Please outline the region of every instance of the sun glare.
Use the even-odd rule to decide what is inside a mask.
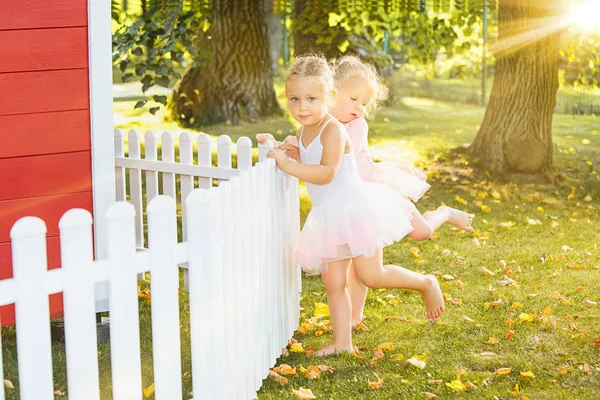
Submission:
[[[595,28],[600,26],[600,0],[589,0],[577,7],[571,14],[569,18],[569,22],[583,29],[587,30],[591,30]]]

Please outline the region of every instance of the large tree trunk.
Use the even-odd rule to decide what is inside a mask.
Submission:
[[[213,0],[212,5],[212,25],[207,33],[208,45],[210,58],[204,66],[190,68],[174,90],[171,108],[173,117],[185,126],[200,126],[218,123],[227,123],[236,124],[243,119],[252,120],[280,112],[273,86],[265,8],[263,1],[249,0]]]
[[[549,170],[552,165],[552,134],[551,127],[558,86],[559,41],[560,37],[557,13],[557,1],[542,2],[535,0],[504,0],[499,2],[499,40],[496,53],[496,70],[489,104],[479,131],[470,149],[470,154],[479,159],[479,165],[489,171],[504,172],[538,173]]]

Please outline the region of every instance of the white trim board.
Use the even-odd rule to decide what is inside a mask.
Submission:
[[[115,178],[113,128],[112,67],[112,54],[111,9],[109,0],[88,0],[88,37],[91,140],[91,149],[93,196],[93,204],[95,253],[96,259],[104,259],[106,255],[106,239],[107,235],[105,215],[108,209],[115,201]],[[95,284],[96,312],[108,310],[108,284]]]

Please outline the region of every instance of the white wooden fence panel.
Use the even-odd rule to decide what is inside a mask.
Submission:
[[[37,400],[54,399],[53,388],[49,317],[49,302],[46,284],[47,264],[46,241],[46,225],[42,220],[36,217],[25,217],[16,222],[12,228],[10,234],[12,242],[13,272],[16,288],[16,301],[15,306],[17,329],[19,380],[22,400]]]
[[[180,175],[181,199],[181,215],[182,237],[183,242],[187,240],[187,233],[186,204],[185,199],[187,198],[194,188],[194,175]],[[180,157],[180,163],[186,165],[194,165],[193,146],[196,135],[188,132],[183,132],[179,135]],[[183,282],[184,290],[188,290],[188,270],[184,268],[183,275]]]
[[[93,258],[92,231],[92,216],[87,210],[79,209],[71,209],[64,214],[59,223],[60,235],[62,276],[64,284],[63,298],[64,302],[65,332],[69,396],[74,399],[81,399],[100,400],[99,386],[95,308],[94,287],[94,282],[92,274]]]
[[[136,244],[138,248],[144,248],[143,227],[143,217],[142,206],[143,202],[142,197],[142,187],[141,170],[137,169],[129,169],[130,203],[134,206],[135,212],[135,222]],[[128,132],[129,159],[137,160],[141,159],[141,152],[140,135],[138,131],[133,129]]]
[[[126,187],[125,172],[125,168],[116,166],[115,171],[116,201],[126,201]],[[114,132],[115,158],[124,157],[124,135],[123,131],[119,129],[115,129]]]
[[[251,256],[250,261],[252,270],[251,283],[251,318],[253,322],[252,333],[254,367],[254,386],[257,391],[260,386],[262,381],[263,361],[261,354],[261,330],[264,316],[259,313],[259,306],[261,297],[260,272],[261,261],[260,258],[261,251],[260,246],[260,223],[261,219],[258,213],[259,197],[260,190],[257,190],[259,184],[258,177],[258,164],[250,170],[250,178],[248,191],[249,195],[248,209],[253,212],[248,213],[250,218],[249,224],[249,228],[252,227],[252,233],[249,235],[250,239],[250,252]]]
[[[150,280],[152,300],[156,306],[152,306],[152,334],[155,395],[157,400],[182,399],[180,339],[179,300],[179,291],[178,272],[176,260],[177,227],[176,210],[176,203],[174,199],[166,196],[157,196],[148,206],[148,221],[149,233],[148,242],[151,279]]]
[[[175,163],[175,142],[176,134],[168,131],[166,131],[161,135],[162,153],[162,158],[161,158],[164,163]],[[168,172],[163,172],[162,175],[163,190],[163,194],[171,197],[175,199],[176,197],[176,177],[174,173]]]
[[[110,307],[111,327],[110,331],[111,349],[113,396],[113,400],[142,400],[142,387],[140,353],[137,277],[135,267],[135,231],[134,227],[135,213],[134,207],[127,203],[117,203],[109,209],[107,214],[108,222],[109,243],[108,250],[110,286]]]
[[[158,161],[158,145],[159,133],[150,130],[145,133],[145,160],[154,161]],[[158,176],[158,172],[154,171],[146,170],[145,173],[146,179],[146,183],[147,205],[154,198],[159,194]]]
[[[217,281],[216,273],[219,268],[215,268],[213,246],[215,239],[215,227],[214,208],[215,190],[208,191],[203,189],[193,190],[186,202],[188,212],[186,216],[189,225],[188,240],[198,245],[190,250],[188,263],[189,269],[190,334],[191,342],[192,375],[193,387],[198,399],[200,391],[207,399],[224,399],[221,389],[218,385],[221,381],[220,375],[224,373],[224,361],[217,344],[219,336],[223,334],[222,328],[216,324],[217,315],[216,302],[218,287],[213,283]]]
[[[236,141],[237,149],[237,169],[242,170],[249,170],[252,166],[252,141],[247,137],[241,137]]]
[[[197,139],[198,149],[198,167],[212,167],[212,145],[211,140],[209,135],[205,134],[200,134]],[[212,187],[212,177],[199,177],[198,187],[207,189]]]

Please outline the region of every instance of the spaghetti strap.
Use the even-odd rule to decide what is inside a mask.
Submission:
[[[331,118],[325,122],[319,132],[315,139],[318,139],[321,135],[324,129],[327,125],[330,122],[335,118]]]

